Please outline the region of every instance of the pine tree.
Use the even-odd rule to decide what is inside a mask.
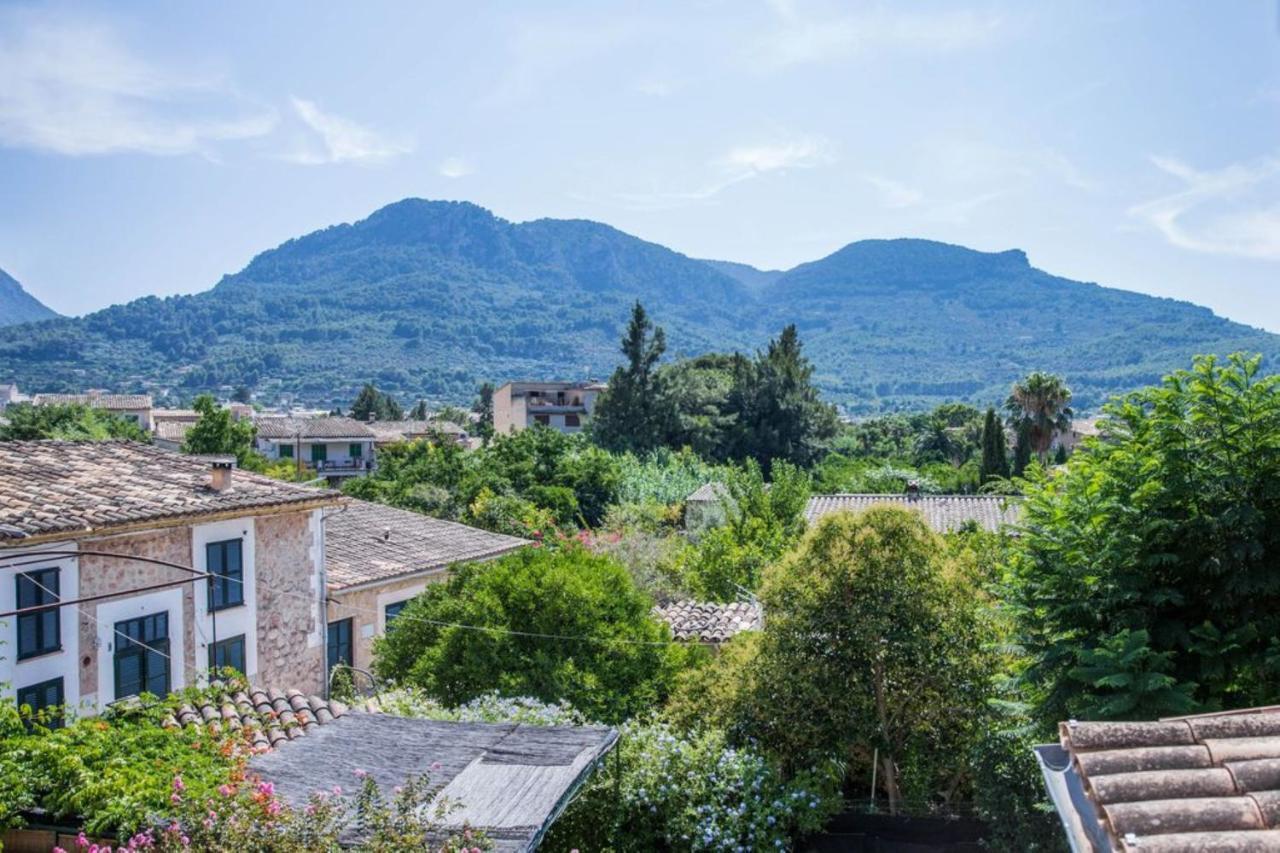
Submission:
[[[661,445],[673,416],[671,403],[664,391],[664,385],[657,371],[658,364],[665,350],[665,332],[649,319],[642,305],[637,300],[621,347],[626,363],[615,370],[605,391],[597,401],[592,419],[591,429],[595,442],[609,450],[643,452]]]
[[[429,415],[425,399],[419,399],[415,405],[411,410],[409,416],[409,420],[424,420],[428,419]]]
[[[1004,426],[994,408],[988,408],[984,420],[981,437],[982,456],[980,466],[980,480],[984,483],[996,478],[1007,478],[1010,473],[1008,454]]]
[[[404,415],[403,409],[395,399],[386,393],[379,391],[372,383],[365,383],[351,407],[351,417],[357,420],[365,421],[372,420],[398,420],[403,419]]]
[[[495,389],[491,382],[485,382],[479,387],[477,399],[472,407],[472,411],[478,415],[477,429],[480,436],[486,439],[490,438],[494,433],[493,419],[494,415],[493,400]]]

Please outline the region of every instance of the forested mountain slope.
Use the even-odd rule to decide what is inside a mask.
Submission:
[[[26,291],[20,283],[2,269],[0,269],[0,326],[10,325],[53,318],[58,315]]]

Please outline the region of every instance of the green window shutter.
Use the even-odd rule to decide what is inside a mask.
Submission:
[[[361,458],[363,449],[362,444],[358,443],[351,443],[349,446],[349,456],[356,459]]]
[[[327,461],[327,446],[320,443],[311,444],[311,460],[313,463]]]
[[[284,444],[279,446],[279,457],[286,459],[294,459],[294,447],[290,444]]]

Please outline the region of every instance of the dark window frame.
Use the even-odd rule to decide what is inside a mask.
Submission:
[[[357,459],[363,459],[363,444],[358,442],[349,443],[348,454],[350,458]]]
[[[171,658],[171,640],[169,632],[168,610],[123,620],[114,624],[115,636],[114,652],[112,658],[114,699],[118,700],[144,692],[150,692],[158,696],[168,695],[172,688],[173,669]],[[138,690],[134,692],[122,692],[121,675],[121,662],[128,657],[135,657],[138,661]],[[164,675],[164,685],[160,693],[150,689],[159,674],[151,671],[152,661],[158,659]],[[129,630],[136,625],[143,638],[134,638]],[[163,636],[156,636],[149,640],[145,638],[148,632],[159,634],[163,624]]]
[[[575,427],[581,427],[581,421],[580,416],[576,413],[566,413],[564,416],[564,421],[566,428]]]
[[[64,678],[60,676],[55,678],[18,688],[16,692],[16,704],[20,709],[24,704],[31,708],[31,718],[26,721],[29,728],[35,721],[34,717],[41,711],[51,708],[60,708],[65,706],[65,685]],[[49,714],[41,724],[50,729],[61,728],[65,723],[64,714]],[[35,701],[46,698],[49,687],[56,687],[56,701],[52,702]]]
[[[335,666],[341,664],[350,667],[354,666],[354,619],[349,617],[344,619],[333,620],[327,624],[327,657],[328,671],[331,673]],[[336,630],[340,638],[335,641],[334,636]],[[340,637],[345,628],[345,640]],[[345,655],[340,653],[345,647]]]
[[[410,598],[386,604],[383,609],[384,623],[384,631],[389,629],[393,622],[410,602],[413,598]]]
[[[280,444],[278,450],[279,458],[290,459],[294,459],[294,446],[291,444]]]
[[[219,670],[225,667],[231,667],[235,669],[242,675],[246,674],[247,662],[247,638],[244,633],[208,644],[208,664],[210,670]],[[232,659],[231,650],[238,647],[239,666]],[[222,663],[218,663],[219,653],[223,659]]]
[[[207,608],[210,613],[245,605],[244,589],[245,582],[243,538],[236,538],[206,543],[206,571],[217,576],[207,579]],[[234,572],[228,570],[229,557],[233,552],[236,556],[236,567]],[[220,555],[215,562],[215,554]],[[228,546],[236,545],[234,550]]]
[[[310,445],[310,459],[313,464],[328,461],[327,452],[327,445],[323,443],[317,442]]]
[[[56,603],[60,601],[60,567],[49,567],[26,572],[18,573],[15,578],[15,601],[18,608],[34,607],[47,604],[51,606],[37,612],[19,615],[16,620],[17,636],[17,660],[22,661],[62,651],[60,608]],[[26,625],[34,625],[35,648],[25,648],[23,643],[24,629]],[[24,595],[24,580],[28,586]]]

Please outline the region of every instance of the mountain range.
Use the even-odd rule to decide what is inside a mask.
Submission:
[[[200,391],[247,384],[263,399],[345,406],[366,380],[407,400],[468,401],[483,380],[606,377],[619,360],[618,341],[637,298],[667,332],[669,356],[761,348],[788,323],[796,322],[824,393],[852,413],[923,407],[947,400],[999,402],[1015,379],[1035,368],[1063,374],[1075,392],[1078,409],[1096,406],[1109,395],[1154,382],[1198,353],[1262,352],[1270,364],[1280,352],[1280,336],[1227,320],[1198,305],[1064,279],[1034,268],[1020,250],[991,253],[918,239],[859,240],[824,258],[783,271],[691,258],[595,221],[546,219],[513,224],[471,203],[407,199],[381,208],[362,221],[322,229],[264,252],[208,291],[189,296],[149,297],[86,315],[0,329],[0,378],[37,391],[101,387],[185,398]]]
[[[2,269],[0,269],[0,326],[12,325],[55,318],[60,316],[27,292],[19,282]]]

